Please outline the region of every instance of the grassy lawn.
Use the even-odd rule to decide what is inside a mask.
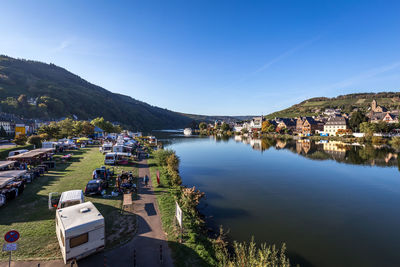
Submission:
[[[98,147],[90,147],[71,152],[74,154],[72,160],[67,163],[58,162],[56,168],[51,170],[47,175],[38,178],[31,183],[27,185],[22,195],[0,208],[0,234],[1,238],[8,230],[13,229],[18,230],[21,235],[19,242],[19,250],[13,254],[15,259],[48,259],[61,258],[61,254],[55,232],[55,211],[48,210],[48,194],[51,192],[61,192],[74,189],[83,189],[90,179],[93,170],[103,165],[104,156],[98,151]],[[107,242],[106,250],[129,239],[134,235],[136,222],[134,214],[121,213],[122,200],[122,196],[110,198],[104,198],[100,197],[86,197],[85,200],[93,202],[105,218]],[[124,170],[132,170],[133,166],[115,169],[118,173]],[[5,260],[9,254],[1,253],[0,260]],[[133,172],[137,174],[137,169]]]

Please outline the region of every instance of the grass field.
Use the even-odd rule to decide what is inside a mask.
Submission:
[[[98,151],[98,147],[90,147],[71,152],[74,154],[72,160],[68,163],[57,163],[57,167],[44,176],[38,178],[31,183],[27,185],[22,195],[0,208],[0,238],[9,230],[12,229],[18,230],[21,235],[19,242],[19,250],[14,254],[13,258],[18,260],[29,259],[50,259],[61,258],[61,255],[55,232],[55,211],[48,210],[48,194],[51,192],[61,192],[74,189],[83,189],[90,179],[93,170],[103,165],[104,156]],[[86,197],[85,200],[93,202],[105,218],[107,242],[106,249],[108,249],[131,238],[134,234],[135,230],[135,216],[125,213],[121,213],[122,196],[107,199],[100,197]],[[132,170],[137,176],[137,168],[129,167],[120,167],[115,171]],[[5,260],[9,255],[5,253],[0,253],[0,260]]]

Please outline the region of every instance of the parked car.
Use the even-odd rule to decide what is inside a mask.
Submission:
[[[107,188],[108,187],[108,183],[106,180],[96,179],[94,180],[90,180],[86,186],[84,192],[85,195],[100,195],[103,189]]]

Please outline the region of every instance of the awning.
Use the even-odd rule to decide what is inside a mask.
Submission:
[[[29,159],[33,159],[33,158],[41,156],[54,151],[54,148],[42,148],[38,149],[32,150],[31,151],[6,158],[9,160]]]
[[[0,161],[0,169],[8,167],[13,165],[16,161]]]

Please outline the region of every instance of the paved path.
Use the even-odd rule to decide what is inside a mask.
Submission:
[[[78,267],[107,266],[111,267],[115,266],[119,267],[134,266],[134,250],[136,253],[136,267],[155,267],[159,266],[168,267],[173,267],[173,262],[170,250],[167,243],[165,234],[163,231],[158,207],[156,197],[153,192],[150,179],[148,188],[143,184],[143,179],[139,179],[139,190],[138,194],[139,198],[133,202],[134,207],[134,211],[137,216],[138,231],[134,238],[126,244],[113,250],[96,254],[89,257],[78,262]],[[147,160],[144,159],[139,162],[139,177],[142,178],[146,175],[150,176]],[[30,261],[32,262],[16,262],[10,266],[27,267],[36,267],[38,262]],[[60,261],[52,261],[50,262],[40,262],[41,266],[49,266],[54,267],[71,265],[65,265]],[[160,260],[160,245],[162,249],[163,260],[161,264]],[[3,262],[0,267],[9,265]]]

